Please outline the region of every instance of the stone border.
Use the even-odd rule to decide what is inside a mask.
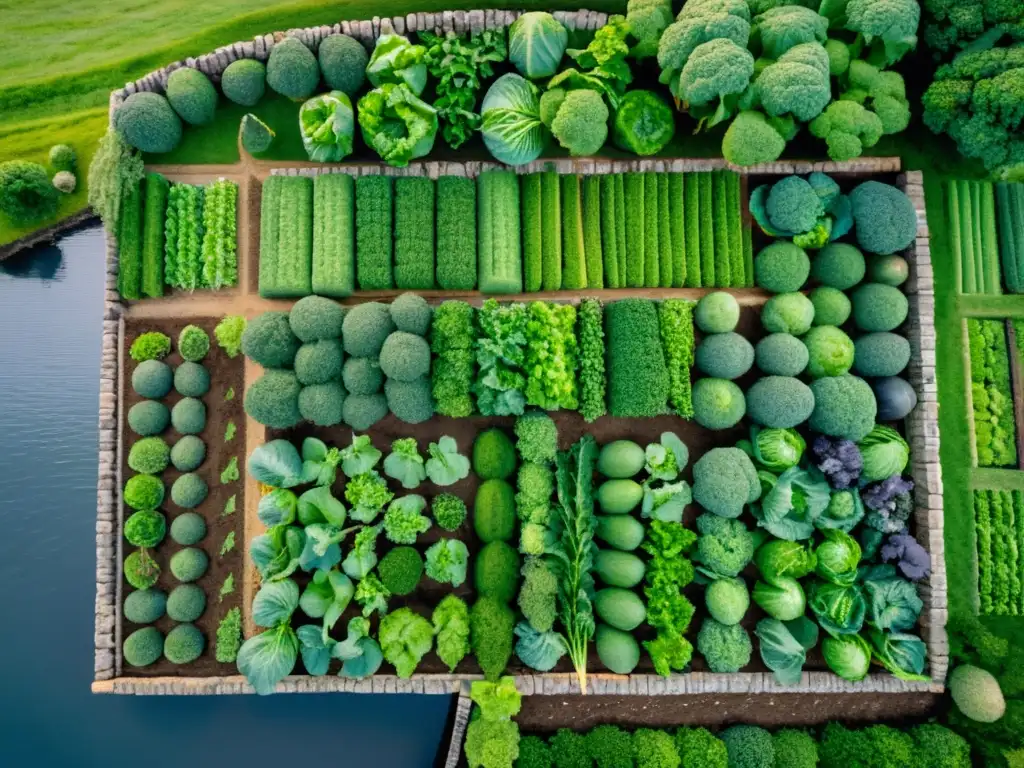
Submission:
[[[469,695],[468,686],[462,686],[458,695],[454,720],[447,753],[444,768],[457,768],[460,764],[467,729],[473,704]]]

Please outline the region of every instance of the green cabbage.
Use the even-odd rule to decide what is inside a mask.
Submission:
[[[432,149],[438,128],[438,119],[436,111],[433,107],[420,99],[405,85],[386,84],[365,94],[360,100],[358,106],[358,119],[364,140],[388,164],[401,167],[407,165],[409,161],[427,155]]]
[[[864,588],[870,601],[869,608],[869,620],[872,625],[881,630],[905,631],[914,627],[923,607],[923,601],[919,598],[915,584],[899,577],[879,580],[867,580],[864,584]]]
[[[909,460],[910,447],[894,428],[877,424],[858,444],[863,458],[862,483],[881,481],[893,475],[900,475],[906,467]]]
[[[544,131],[540,116],[540,103],[537,88],[519,75],[508,73],[499,78],[492,84],[484,98],[481,107],[481,130],[484,142],[491,154],[498,160],[509,165],[520,165],[531,162],[540,156],[544,146]]]
[[[354,128],[354,115],[350,99],[346,94],[340,91],[333,91],[308,99],[300,108],[299,117],[300,129],[304,147],[310,160],[316,162],[338,162],[352,152]]]
[[[789,428],[762,428],[752,427],[751,442],[755,460],[766,469],[776,473],[780,473],[797,465],[802,457],[806,447],[804,439],[796,430]]]
[[[816,572],[819,577],[833,584],[844,586],[849,586],[855,583],[858,573],[858,565],[861,558],[861,549],[857,541],[845,532],[837,529],[825,529],[825,541],[816,549],[817,561]]]
[[[819,632],[817,626],[807,618],[802,616],[794,620],[784,622],[774,618],[764,619],[758,622],[755,632],[760,641],[759,646],[762,659],[767,667],[772,670],[776,681],[782,685],[795,685],[799,683],[807,652],[817,643]]]
[[[848,533],[865,517],[865,510],[858,489],[853,489],[833,491],[827,508],[815,522],[816,526],[821,530],[836,529]]]
[[[897,678],[908,681],[929,681],[929,677],[923,674],[926,651],[926,646],[920,638],[914,635],[896,632],[885,632],[876,629],[869,632],[873,651],[873,657]]]
[[[754,507],[754,513],[759,521],[759,526],[778,538],[794,541],[810,538],[815,529],[815,521],[829,504],[830,488],[821,473],[814,469],[807,470],[793,466],[782,474],[775,485],[764,498],[759,508]]]
[[[803,615],[806,607],[806,600],[804,592],[798,581],[789,577],[777,578],[775,585],[760,581],[756,583],[753,592],[753,600],[772,617],[781,621],[787,621],[794,620]]]
[[[815,582],[811,588],[809,604],[820,625],[831,635],[857,634],[863,626],[867,608],[866,601],[860,586],[843,586],[826,582]]]
[[[764,580],[774,584],[785,578],[799,579],[814,571],[817,561],[815,553],[810,547],[797,542],[776,539],[767,542],[758,549],[754,557],[755,562]]]
[[[568,31],[548,12],[530,12],[522,15],[513,23],[509,31],[509,59],[521,74],[531,79],[550,77],[556,72],[567,47],[568,39]]]
[[[417,96],[423,92],[427,81],[426,46],[414,45],[404,36],[393,34],[384,34],[379,37],[366,68],[367,76],[373,86],[379,87],[385,84],[404,84]]]
[[[825,661],[829,668],[842,678],[854,682],[864,679],[868,675],[871,659],[871,648],[864,638],[856,634],[828,636],[822,641],[822,650]]]

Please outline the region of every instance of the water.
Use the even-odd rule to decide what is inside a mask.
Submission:
[[[0,726],[1,764],[14,767],[129,768],[192,765],[372,765],[376,768],[426,768],[434,764],[451,702],[450,697],[335,695],[160,697],[97,696],[90,693],[93,670],[93,627],[98,378],[101,345],[104,262],[103,233],[97,225],[68,235],[55,246],[41,248],[0,265],[0,595]]]

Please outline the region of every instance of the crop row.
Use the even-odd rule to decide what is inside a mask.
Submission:
[[[1000,253],[1005,287],[1011,293],[1024,293],[1024,183],[999,183],[995,188],[998,223]]]
[[[991,183],[982,181],[948,181],[946,185],[946,217],[952,254],[958,265],[960,279],[959,292],[964,293],[988,293],[995,294],[1003,292],[999,282],[999,242],[996,233],[996,211],[995,192]]]
[[[977,544],[980,613],[984,615],[1024,615],[1024,591],[1022,587],[1022,555],[1024,551],[1024,491],[978,490],[974,492],[975,521]]]
[[[475,182],[461,177],[424,178],[371,176],[355,179],[343,174],[322,175],[315,178],[274,176],[263,185],[259,292],[266,297],[348,296],[355,290],[474,290],[492,294],[631,287],[745,287],[753,284],[750,231],[742,225],[740,177],[733,173],[637,173],[584,177],[549,172],[518,176],[509,172],[486,172]]]
[[[1003,320],[968,318],[967,323],[970,356],[971,388],[976,449],[978,465],[997,467],[1016,466],[1017,460],[1014,403],[1011,384],[1006,326]]]

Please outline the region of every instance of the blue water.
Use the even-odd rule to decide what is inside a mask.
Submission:
[[[377,768],[425,768],[434,765],[451,701],[448,697],[337,695],[162,697],[125,697],[92,695],[98,380],[101,344],[104,261],[103,233],[97,225],[71,234],[58,243],[0,264],[0,685],[0,765],[20,768],[210,766],[373,766]]]

